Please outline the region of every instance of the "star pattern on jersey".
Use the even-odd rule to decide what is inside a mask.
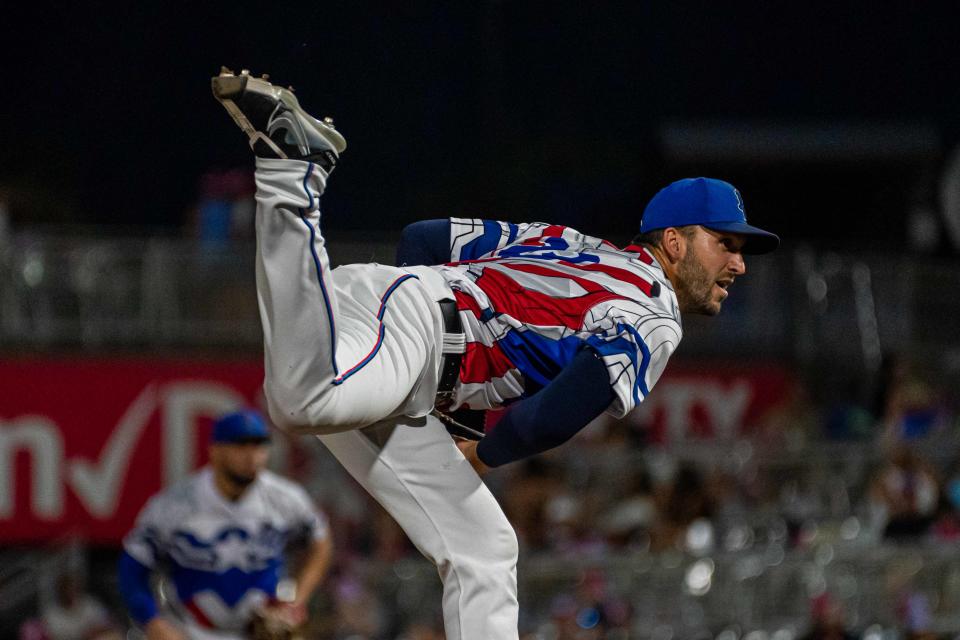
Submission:
[[[248,572],[259,570],[265,567],[269,558],[257,553],[245,535],[240,535],[239,530],[225,536],[214,545],[214,571],[223,572],[233,568]]]

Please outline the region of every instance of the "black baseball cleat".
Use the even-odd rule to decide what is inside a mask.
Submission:
[[[257,156],[266,158],[295,159],[314,162],[329,173],[336,165],[340,155],[346,149],[346,140],[335,130],[331,117],[318,120],[303,110],[291,89],[281,88],[270,83],[267,74],[256,78],[244,69],[238,76],[224,66],[219,74],[211,80],[213,94],[225,108],[240,128],[248,135],[251,147]]]

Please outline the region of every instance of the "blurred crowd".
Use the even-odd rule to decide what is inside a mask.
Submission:
[[[486,479],[516,528],[521,546],[521,629],[528,640],[560,640],[645,637],[667,640],[692,637],[754,640],[800,638],[946,638],[944,624],[960,624],[960,575],[956,562],[960,530],[960,414],[949,393],[900,362],[885,369],[882,390],[864,400],[851,393],[817,401],[807,387],[797,382],[783,400],[732,441],[701,440],[654,445],[645,441],[643,424],[598,421],[558,450],[491,472]],[[277,447],[278,466],[304,485],[329,517],[336,545],[335,566],[315,602],[307,638],[436,640],[443,637],[438,605],[439,581],[391,518],[358,487],[314,438],[289,438]],[[20,640],[107,640],[128,629],[115,594],[111,565],[93,572],[101,600],[87,592],[76,576],[62,575],[40,602],[37,614],[20,626]],[[750,628],[750,621],[779,626]]]
[[[624,586],[615,566],[642,558],[679,558],[672,596],[707,595],[710,577],[697,578],[698,566],[721,587],[720,567],[736,571],[742,560],[758,553],[775,558],[766,565],[786,570],[790,558],[811,558],[809,565],[825,569],[832,560],[878,564],[882,584],[871,584],[865,575],[854,588],[840,580],[839,588],[825,570],[813,576],[801,561],[792,573],[802,577],[790,595],[807,625],[789,628],[792,637],[860,637],[876,630],[875,609],[855,610],[857,602],[880,596],[893,609],[880,616],[906,637],[932,637],[938,616],[960,606],[959,573],[938,574],[933,584],[920,584],[925,571],[897,559],[909,549],[940,555],[955,553],[960,536],[960,415],[946,390],[924,381],[920,373],[897,361],[885,371],[881,391],[864,401],[853,395],[817,403],[801,383],[746,431],[753,436],[729,442],[684,442],[663,447],[644,444],[644,426],[599,421],[561,449],[493,472],[486,478],[516,528],[526,568],[560,562],[578,570],[537,586],[534,574],[527,576],[523,626],[530,638],[627,638],[652,614],[643,611],[635,582]],[[406,636],[394,617],[397,601],[383,600],[384,587],[359,570],[369,558],[393,567],[418,555],[392,520],[348,481],[319,447],[291,465],[331,515],[339,546],[338,569],[329,586],[338,638],[441,637],[437,619],[417,620]],[[661,637],[686,637],[665,623]],[[888,549],[892,555],[877,559],[877,549]],[[726,637],[749,636],[745,627]]]

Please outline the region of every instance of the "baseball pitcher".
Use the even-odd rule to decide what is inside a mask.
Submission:
[[[421,552],[436,565],[442,579],[444,624],[448,639],[517,639],[516,535],[478,472],[556,447],[604,412],[622,418],[650,393],[682,337],[681,312],[717,314],[734,280],[745,273],[743,254],[770,251],[779,244],[777,236],[747,224],[740,194],[726,182],[702,178],[679,181],[662,190],[646,208],[637,242],[623,249],[563,226],[458,219],[422,222],[406,229],[400,249],[402,267],[355,263],[331,271],[321,224],[321,197],[347,143],[329,119],[317,120],[302,109],[294,95],[264,79],[225,70],[212,80],[213,93],[246,135],[257,158],[257,288],[264,335],[266,396],[274,423],[298,433],[316,434],[344,466],[395,518]],[[509,407],[500,423],[478,440],[454,441],[445,425],[452,411],[462,407],[481,409]]]

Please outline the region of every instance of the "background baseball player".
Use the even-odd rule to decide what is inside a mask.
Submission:
[[[331,272],[320,224],[319,202],[329,176],[347,144],[328,119],[320,122],[305,112],[290,92],[261,79],[225,70],[213,80],[213,92],[248,137],[257,157],[257,284],[265,346],[265,389],[272,417],[280,425],[302,433],[316,433],[351,474],[393,515],[420,550],[437,565],[444,586],[443,605],[447,638],[517,638],[516,535],[476,472],[559,445],[604,411],[622,417],[648,395],[682,336],[680,312],[717,313],[734,278],[744,273],[743,252],[772,250],[779,243],[775,235],[747,225],[739,195],[730,184],[708,179],[681,181],[663,190],[648,206],[641,229],[643,244],[622,249],[562,226],[467,220],[435,221],[408,229],[400,253],[405,262],[455,262],[442,266],[347,265]],[[496,429],[479,441],[454,443],[437,414],[463,406],[485,409],[511,405]]]
[[[150,640],[223,640],[258,637],[250,631],[255,626],[273,626],[282,636],[304,620],[306,603],[325,575],[330,561],[332,545],[325,518],[316,511],[303,488],[264,469],[268,455],[269,430],[262,417],[254,411],[243,411],[221,417],[213,426],[209,467],[154,496],[143,509],[134,528],[126,537],[119,569],[121,592],[132,618],[142,625]],[[277,589],[284,567],[284,552],[290,543],[300,541],[308,545],[292,600],[277,602]],[[161,613],[150,587],[150,573],[163,570],[172,582],[173,612]]]

